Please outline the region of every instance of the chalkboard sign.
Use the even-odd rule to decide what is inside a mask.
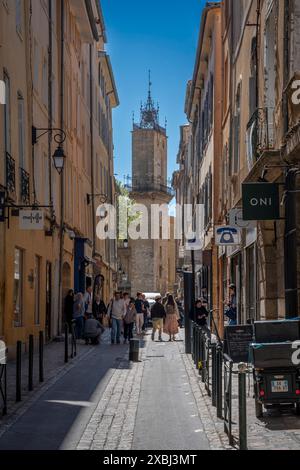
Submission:
[[[249,363],[249,347],[252,342],[253,344],[253,325],[241,325],[239,326],[229,326],[225,328],[225,333],[226,351],[235,364],[242,362]]]

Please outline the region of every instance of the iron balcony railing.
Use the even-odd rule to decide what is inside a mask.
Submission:
[[[15,167],[16,169],[15,161],[11,155],[7,152],[6,153],[6,185],[8,193],[13,194],[15,193],[16,187],[16,172]]]
[[[248,162],[251,167],[255,162],[264,151],[269,150],[273,150],[275,145],[274,138],[274,108],[258,108],[253,114],[247,126],[246,136],[247,144],[247,154]]]
[[[166,185],[164,185],[158,182],[144,182],[140,181],[129,185],[129,184],[125,185],[125,187],[128,191],[133,192],[158,192],[167,194],[170,196],[174,197],[175,195],[175,190],[172,188]]]
[[[28,204],[29,204],[30,200],[30,178],[28,173],[22,168],[20,168],[20,187],[21,199],[23,203]]]

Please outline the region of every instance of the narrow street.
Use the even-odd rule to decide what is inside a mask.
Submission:
[[[90,353],[84,356],[37,399],[15,422],[6,429],[0,425],[0,450],[111,449],[135,450],[144,449],[187,450],[192,449],[202,450],[210,448],[185,366],[179,346],[183,343],[156,342],[152,343],[148,334],[141,345],[141,362],[130,365],[127,359],[128,346],[110,346],[107,335],[100,347],[90,348]]]
[[[195,449],[200,450],[209,449],[209,445],[191,388],[186,370],[177,343],[161,342],[150,343],[147,349],[147,353],[137,414],[134,434],[133,449],[156,449],[160,450],[167,449],[178,449],[182,450]]]

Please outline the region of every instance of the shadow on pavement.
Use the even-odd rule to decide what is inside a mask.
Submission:
[[[86,346],[93,349],[89,355],[72,363],[72,367],[56,382],[48,388],[0,438],[0,450],[54,450],[62,448],[74,448],[82,435],[82,430],[88,422],[98,403],[112,375],[117,368],[130,369],[130,364],[125,355],[129,347],[125,345],[111,345],[106,341],[99,346]],[[0,425],[0,433],[2,425],[6,425],[4,420]]]

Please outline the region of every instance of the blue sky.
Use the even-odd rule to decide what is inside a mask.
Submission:
[[[139,114],[140,102],[146,100],[148,88],[148,70],[151,69],[152,77],[152,98],[160,103],[160,123],[164,124],[166,116],[168,123],[167,131],[169,138],[168,166],[169,178],[176,167],[176,159],[179,141],[179,126],[186,123],[186,117],[184,113],[184,101],[187,81],[192,78],[201,17],[201,12],[205,2],[200,0],[101,0],[105,21],[108,39],[107,50],[111,57],[114,72],[120,100],[120,107],[114,111],[114,120],[115,172],[123,183],[123,176],[131,173],[131,144],[132,112],[135,111],[135,120],[139,122]]]

